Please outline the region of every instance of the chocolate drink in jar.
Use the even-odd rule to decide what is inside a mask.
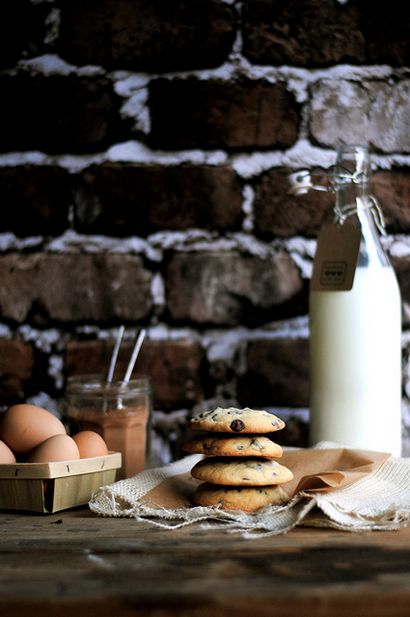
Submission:
[[[149,455],[150,431],[150,425],[152,402],[150,379],[146,376],[137,378],[126,382],[118,381],[108,383],[99,375],[72,376],[68,380],[66,394],[66,414],[70,422],[75,422],[78,430],[92,430],[100,434],[104,439],[110,451],[121,452],[122,456],[122,466],[117,475],[117,479],[123,479],[134,475],[144,469]]]

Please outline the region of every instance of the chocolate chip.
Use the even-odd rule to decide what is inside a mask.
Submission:
[[[252,438],[251,441],[251,445],[259,449],[262,449],[262,447],[260,443],[257,438]]]
[[[244,422],[238,419],[234,420],[233,420],[230,425],[231,430],[235,432],[240,432],[244,430],[245,429],[245,425]]]

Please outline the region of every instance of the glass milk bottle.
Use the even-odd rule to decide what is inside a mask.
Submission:
[[[383,225],[380,209],[375,199],[368,194],[369,158],[367,148],[362,146],[343,146],[339,149],[335,172],[334,189],[336,193],[335,220],[329,236],[319,236],[309,299],[310,345],[310,442],[328,441],[354,448],[384,451],[399,456],[401,452],[401,298],[396,276],[381,244],[378,231]],[[349,283],[349,267],[354,281]],[[350,246],[344,255],[346,245]]]

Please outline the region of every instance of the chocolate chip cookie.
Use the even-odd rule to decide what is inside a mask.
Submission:
[[[183,448],[186,452],[204,454],[208,456],[257,456],[269,458],[278,458],[282,456],[283,451],[282,447],[274,442],[268,436],[261,434],[242,435],[232,434],[222,434],[209,433],[195,437],[183,445]]]
[[[280,486],[245,487],[229,486],[221,486],[205,482],[198,487],[192,498],[194,504],[200,506],[214,506],[224,510],[240,510],[246,512],[253,512],[263,507],[270,505],[280,505],[288,501],[289,497]]]
[[[191,474],[194,478],[215,484],[237,486],[261,486],[283,484],[293,479],[293,474],[289,469],[284,466],[279,464],[276,460],[253,457],[235,457],[231,458],[221,457],[206,457],[193,466]]]
[[[227,408],[219,407],[213,410],[206,411],[191,419],[189,423],[189,427],[194,430],[231,433],[267,433],[283,429],[285,427],[285,423],[275,415],[263,410],[254,410],[249,408],[239,409],[233,407]]]

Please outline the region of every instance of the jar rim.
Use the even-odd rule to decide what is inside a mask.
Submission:
[[[151,391],[151,378],[146,375],[139,375],[132,379],[126,382],[122,380],[117,380],[107,383],[104,376],[100,374],[83,374],[68,376],[66,380],[66,392],[70,394],[79,393],[77,394],[99,395],[102,393],[107,396],[111,393],[115,393],[119,392],[129,394],[137,390],[139,393]]]

